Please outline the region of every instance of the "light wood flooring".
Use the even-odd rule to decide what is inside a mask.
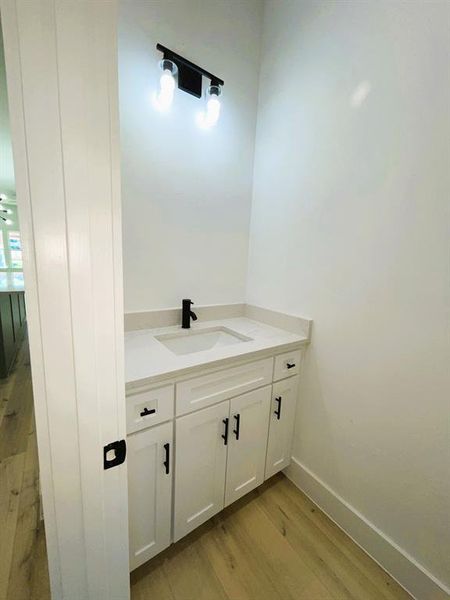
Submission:
[[[131,600],[338,600],[396,600],[411,599],[408,594],[281,473],[218,515],[194,532],[131,574]]]
[[[0,380],[0,600],[48,600],[50,596],[44,529],[43,522],[39,517],[39,495],[38,464],[28,346],[25,340],[20,350],[9,378]]]
[[[131,600],[403,600],[411,597],[357,546],[282,474],[273,478],[145,565],[131,574]],[[49,600],[50,594],[43,522],[39,520],[38,471],[30,369],[27,344],[24,343],[10,377],[0,381],[0,600]]]

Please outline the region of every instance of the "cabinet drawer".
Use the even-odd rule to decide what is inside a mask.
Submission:
[[[285,353],[277,356],[275,358],[274,375],[273,379],[276,381],[299,373],[300,366],[302,357],[302,350],[296,350],[289,353]]]
[[[272,379],[273,358],[269,358],[231,368],[211,374],[198,377],[176,384],[176,414],[181,415],[197,410],[270,383]]]
[[[140,430],[171,419],[174,413],[174,385],[168,385],[166,386],[127,396],[126,400],[127,412],[127,433],[132,433]]]

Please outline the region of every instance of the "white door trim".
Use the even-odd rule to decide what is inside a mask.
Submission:
[[[116,0],[106,2],[50,0],[0,0],[6,63],[17,194],[24,253],[24,271],[42,491],[52,597],[57,600],[126,600],[129,596],[126,464],[104,471],[102,449],[108,442],[126,437],[124,390],[121,234],[116,30]]]

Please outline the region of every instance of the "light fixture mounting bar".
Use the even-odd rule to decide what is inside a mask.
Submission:
[[[159,43],[156,46],[157,50],[163,53],[163,58],[173,61],[178,66],[178,87],[182,90],[195,96],[200,98],[202,94],[202,75],[210,80],[212,85],[219,86],[224,86],[224,81],[206,70]]]

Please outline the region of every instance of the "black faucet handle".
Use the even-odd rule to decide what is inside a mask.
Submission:
[[[197,317],[190,308],[194,303],[191,299],[182,299],[182,329],[190,329],[190,323],[191,317],[195,321]]]

